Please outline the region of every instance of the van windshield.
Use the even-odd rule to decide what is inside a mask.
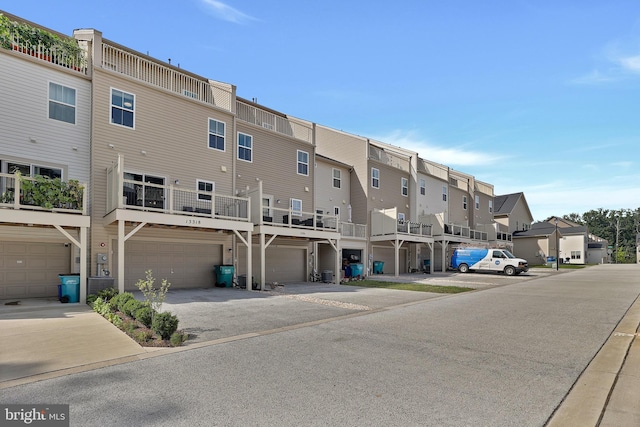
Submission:
[[[517,258],[514,255],[507,250],[503,250],[504,254],[509,258]]]

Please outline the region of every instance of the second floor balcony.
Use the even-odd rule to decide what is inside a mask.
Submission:
[[[76,180],[63,181],[58,178],[51,178],[43,176],[29,177],[16,173],[9,174],[0,172],[0,207],[21,210],[42,211],[83,215],[87,214],[86,205],[86,186],[81,184]]]
[[[121,156],[118,161],[107,170],[107,214],[118,209],[165,214],[193,218],[205,218],[236,221],[246,223],[250,222],[250,202],[248,198],[222,194],[210,191],[202,191],[183,188],[165,184],[163,179],[151,179],[147,176],[129,174],[125,175],[122,170],[124,162]],[[182,223],[186,225],[192,224],[196,225],[201,223],[195,220],[189,220]]]

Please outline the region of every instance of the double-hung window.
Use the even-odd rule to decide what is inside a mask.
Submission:
[[[480,199],[478,195],[476,195],[475,198],[475,209],[478,210],[479,210],[480,206]]]
[[[462,203],[463,201],[462,205],[463,203],[463,209],[466,210],[467,210],[467,196],[463,196]]]
[[[212,201],[212,194],[215,190],[215,183],[210,181],[201,180],[197,180],[198,200],[208,201]]]
[[[409,182],[408,184],[408,179],[403,177],[402,179],[401,177],[401,194],[404,196],[408,196],[408,188]]]
[[[211,118],[209,118],[208,135],[208,147],[214,149],[225,151],[225,123]]]
[[[243,160],[248,162],[252,162],[252,148],[253,146],[252,141],[253,139],[251,135],[246,134],[242,133],[238,133],[238,150],[237,157],[239,160]]]
[[[380,184],[380,173],[379,169],[375,168],[371,168],[371,186],[374,188],[379,188]]]
[[[419,184],[420,182],[420,195],[426,195],[426,182],[424,179],[420,179]]]
[[[294,198],[290,199],[290,207],[292,212],[292,216],[302,216],[302,200],[298,199],[292,199]]]
[[[442,201],[446,202],[447,200],[447,188],[448,187],[444,186],[442,188]]]
[[[493,200],[489,200],[489,205],[488,203],[489,209],[489,213],[493,213]]]
[[[308,176],[309,174],[309,153],[304,151],[298,150],[297,151],[297,172],[299,175],[303,175]]]
[[[131,128],[134,128],[135,97],[135,95],[112,88],[111,91],[111,123]]]
[[[332,170],[333,182],[333,188],[341,188],[341,171],[342,170],[333,168]]]
[[[76,90],[72,88],[51,82],[49,84],[49,118],[73,124],[75,124],[76,118]]]

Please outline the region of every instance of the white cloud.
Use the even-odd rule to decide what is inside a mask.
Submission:
[[[606,75],[601,72],[597,70],[593,70],[593,71],[583,76],[581,76],[571,80],[570,83],[577,84],[592,85],[597,84],[601,84],[610,82],[615,79],[609,75]]]
[[[255,20],[257,19],[240,11],[232,7],[227,4],[220,1],[214,0],[201,0],[203,5],[215,15],[221,19],[229,22],[236,23],[243,23],[249,21]]]
[[[386,135],[373,137],[375,139],[388,144],[401,147],[418,153],[421,158],[446,165],[450,167],[455,166],[484,166],[494,164],[503,161],[506,157],[502,155],[474,150],[467,148],[463,145],[446,147],[437,145],[425,140],[411,132],[395,131]]]
[[[630,56],[618,58],[619,64],[626,70],[635,73],[640,73],[640,54],[635,56]]]

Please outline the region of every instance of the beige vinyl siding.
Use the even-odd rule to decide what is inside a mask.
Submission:
[[[369,192],[369,205],[371,209],[384,209],[397,207],[398,213],[405,213],[405,220],[411,220],[410,215],[409,201],[409,197],[403,196],[401,192],[401,178],[410,179],[409,174],[394,167],[385,165],[374,161],[369,161],[370,168],[377,168],[380,172],[380,184],[378,189],[370,187]]]
[[[333,216],[333,211],[336,206],[340,208],[340,221],[347,221],[348,217],[348,206],[350,203],[350,176],[349,169],[327,161],[321,158],[316,158],[316,181],[315,189],[316,209],[322,208],[324,213],[328,212]],[[333,188],[333,173],[334,169],[339,170],[341,175],[341,184],[340,188]]]
[[[147,174],[165,178],[165,184],[173,184],[177,179],[181,188],[196,189],[197,179],[215,182],[215,192],[222,194],[232,194],[233,173],[232,168],[233,145],[234,141],[232,116],[220,110],[180,95],[167,92],[116,74],[98,69],[94,74],[94,109],[92,176],[94,190],[92,194],[93,210],[91,229],[91,253],[101,252],[100,243],[107,242],[109,233],[102,224],[102,218],[106,213],[106,169],[117,161],[118,153],[124,157],[124,169],[131,172]],[[110,123],[111,105],[111,88],[135,94],[135,130]],[[208,148],[208,118],[225,122],[225,152]]]
[[[288,209],[290,197],[302,200],[302,211],[307,212],[313,212],[313,186],[314,174],[313,161],[314,155],[313,146],[286,136],[255,126],[237,121],[237,131],[252,136],[252,163],[236,159],[237,189],[252,188],[257,187],[257,180],[262,180],[264,194],[273,196],[274,208]],[[305,176],[297,174],[297,149],[309,153],[309,175]],[[234,144],[237,144],[237,136],[234,136]],[[277,199],[281,200],[280,204],[276,204]]]
[[[360,224],[367,224],[369,212],[368,200],[367,200],[369,188],[369,178],[367,144],[367,139],[322,126],[316,125],[316,137],[317,153],[322,155],[353,166],[353,171],[350,175],[350,182],[352,213],[352,222]]]
[[[509,216],[509,232],[521,231],[530,228],[533,221],[529,211],[525,205],[524,199],[520,197],[513,210]],[[527,225],[526,229],[523,225]]]
[[[470,218],[474,215],[474,202],[473,195],[452,185],[450,185],[448,189],[450,198],[449,205],[449,222],[454,224],[467,226],[471,222]],[[467,209],[463,210],[463,196],[467,196]],[[442,193],[442,189],[440,189],[440,194]]]
[[[480,192],[475,192],[475,195],[479,196],[480,205],[478,210],[475,209],[475,198],[473,204],[473,227],[490,224],[493,220],[493,213],[489,213],[489,200],[493,200],[493,197]],[[495,211],[495,205],[494,208]]]
[[[0,159],[23,160],[47,166],[58,167],[63,170],[63,179],[75,179],[88,184],[89,176],[91,93],[91,83],[78,73],[52,66],[46,66],[28,58],[22,59],[26,55],[0,49],[0,90],[4,102],[0,103],[0,114],[2,126],[0,137]],[[48,118],[49,81],[76,89],[76,113],[75,124],[68,123]],[[16,84],[16,76],[20,76],[21,84]]]

